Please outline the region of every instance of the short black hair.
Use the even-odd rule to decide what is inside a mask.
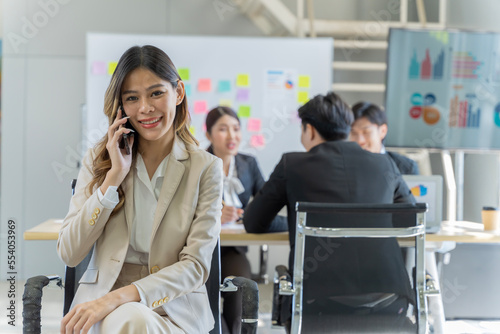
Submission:
[[[380,107],[374,104],[367,102],[357,102],[352,108],[355,120],[357,120],[364,117],[368,119],[372,123],[380,126],[387,123],[387,119],[386,114]]]
[[[318,131],[322,138],[328,141],[343,140],[347,138],[350,132],[351,126],[354,120],[354,116],[350,108],[338,95],[333,92],[329,92],[325,95],[317,95],[303,106],[299,108],[298,113],[302,121],[303,127],[305,131],[306,124],[310,124]]]

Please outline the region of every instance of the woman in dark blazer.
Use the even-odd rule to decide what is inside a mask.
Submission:
[[[259,191],[265,182],[255,158],[238,152],[241,139],[240,121],[236,113],[231,108],[219,106],[213,109],[208,114],[206,120],[206,136],[211,143],[207,151],[222,159],[223,163],[224,188],[223,192],[222,227],[240,223],[245,209],[251,197]],[[247,247],[221,247],[221,278],[233,275],[251,278],[250,264],[246,256]],[[241,297],[239,293],[224,294],[223,318],[223,333],[239,333],[241,324]],[[286,224],[284,217],[276,218],[278,224],[282,223],[286,230]]]

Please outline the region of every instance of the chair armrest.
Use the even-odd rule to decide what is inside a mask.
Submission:
[[[41,307],[42,289],[52,280],[57,280],[57,285],[62,287],[62,282],[59,276],[36,276],[28,279],[26,283],[22,299],[23,299],[23,333],[40,333],[41,327]]]
[[[259,298],[259,293],[257,283],[252,280],[242,277],[229,276],[225,278],[222,286],[221,287],[221,291],[226,292],[233,292],[239,290],[241,291],[242,299],[242,320],[241,333],[249,334],[253,334],[257,333]]]

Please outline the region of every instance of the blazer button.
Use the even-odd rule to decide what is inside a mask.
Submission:
[[[160,299],[158,302],[158,306],[160,306],[164,303],[163,300]]]
[[[151,268],[151,274],[157,273],[159,271],[159,267],[157,266],[155,266]]]
[[[92,216],[92,219],[97,219],[98,215],[97,217],[97,214],[94,213]]]
[[[99,214],[100,213],[100,209],[98,208],[96,208],[94,212],[95,214]]]
[[[164,303],[168,302],[169,298],[170,297],[166,297],[163,299],[163,303]]]
[[[158,307],[158,301],[154,301],[152,305],[153,309],[154,308]]]
[[[95,225],[95,223],[94,219],[90,219],[88,222],[90,226],[91,224],[91,226]]]

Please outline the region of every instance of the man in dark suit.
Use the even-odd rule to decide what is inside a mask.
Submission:
[[[409,174],[418,175],[419,171],[418,166],[415,161],[395,152],[386,151],[383,142],[387,134],[388,128],[386,114],[377,105],[366,102],[359,102],[352,107],[355,119],[351,129],[350,140],[357,142],[362,148],[373,153],[378,153],[387,154],[396,164],[402,174]]]
[[[301,141],[307,152],[285,153],[267,182],[247,208],[243,219],[246,230],[251,233],[264,233],[270,229],[273,218],[283,206],[287,206],[290,249],[289,268],[293,267],[296,223],[295,205],[297,201],[344,203],[414,203],[414,199],[395,164],[387,155],[375,154],[362,149],[358,144],[346,140],[350,132],[350,128],[354,119],[351,109],[333,92],[326,95],[318,95],[299,109],[299,116],[302,121]],[[345,293],[347,281],[355,277],[371,286],[378,285],[381,292],[392,292],[403,297],[403,304],[408,304],[414,297],[399,249],[395,240],[386,240],[390,243],[383,249],[366,249],[367,242],[356,242],[359,251],[345,252],[349,247],[339,247],[335,254],[341,258],[342,264],[334,278],[328,277],[328,285],[336,291],[329,291],[330,296],[341,295],[350,298]],[[390,260],[375,269],[382,279],[378,279],[373,276],[373,264],[369,273],[363,268],[363,264],[378,263],[381,257]],[[376,297],[367,293],[367,298],[360,305],[377,302]],[[336,310],[353,308],[340,303],[334,303]],[[354,292],[349,290],[351,296],[366,292],[362,289]],[[348,278],[349,273],[355,275]]]

